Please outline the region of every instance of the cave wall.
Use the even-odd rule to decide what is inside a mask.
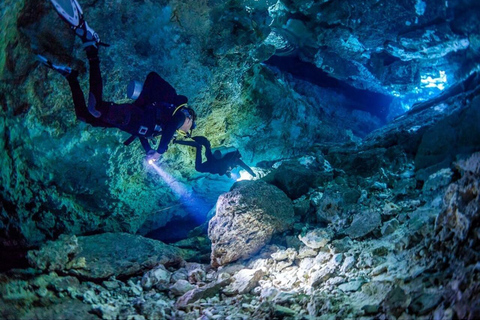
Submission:
[[[81,3],[88,22],[110,46],[99,51],[104,79],[104,99],[126,103],[126,84],[133,79],[141,81],[151,71],[156,71],[174,86],[179,94],[186,95],[199,116],[197,134],[208,136],[213,146],[236,145],[242,153],[244,161],[252,165],[302,154],[318,143],[359,141],[358,132],[369,132],[379,125],[378,119],[364,112],[344,110],[342,97],[329,89],[321,89],[287,75],[276,74],[262,64],[280,48],[267,40],[273,28],[284,28],[297,35],[296,54],[332,75],[357,87],[389,94],[406,94],[419,84],[419,71],[426,66],[450,66],[449,73],[459,78],[472,68],[472,61],[478,57],[478,30],[469,9],[477,7],[474,2],[451,2],[448,8],[440,1],[375,2],[299,1],[270,2],[232,1],[168,1],[146,2],[92,0]],[[121,144],[129,136],[114,129],[93,128],[75,120],[68,84],[61,76],[40,66],[34,57],[37,52],[80,71],[81,88],[88,89],[88,75],[85,54],[79,42],[47,1],[6,0],[1,5],[0,78],[1,187],[0,194],[2,203],[0,236],[5,246],[31,246],[64,233],[79,234],[110,231],[147,232],[164,224],[174,216],[189,215],[188,209],[178,205],[181,197],[143,163],[143,151],[138,143],[126,147]],[[229,189],[233,181],[228,178],[196,174],[193,149],[171,145],[161,164],[185,189],[213,206],[219,194]]]
[[[435,78],[439,77],[439,71],[445,71],[449,86],[469,75],[472,68],[477,68],[479,56],[479,44],[478,21],[475,17],[478,13],[479,3],[474,1],[439,1],[435,0],[369,1],[325,1],[311,2],[290,0],[279,2],[270,8],[273,17],[272,26],[286,31],[290,36],[287,40],[293,41],[297,53],[305,60],[313,63],[336,78],[346,81],[359,88],[367,88],[374,91],[404,96],[410,93],[429,95],[435,93],[434,88],[428,88],[426,83],[421,82],[429,76]]]

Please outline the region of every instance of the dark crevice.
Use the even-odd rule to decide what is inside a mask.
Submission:
[[[401,37],[417,31],[419,30],[423,33],[425,29],[427,29],[430,27],[436,27],[445,23],[446,22],[445,18],[443,18],[439,17],[439,18],[434,19],[422,24],[412,24],[412,26],[405,28],[407,29],[403,32],[399,32],[398,34],[398,38],[402,38]]]
[[[288,73],[299,79],[306,81],[323,88],[330,88],[345,96],[353,102],[345,106],[349,109],[353,109],[365,111],[379,118],[385,123],[387,114],[388,116],[389,107],[393,99],[393,97],[371,91],[358,89],[344,82],[329,76],[328,74],[311,63],[302,61],[297,57],[290,56],[286,57],[273,56],[265,62],[266,65],[278,68],[280,71]]]
[[[198,221],[190,216],[173,219],[164,226],[155,230],[151,231],[145,235],[145,237],[161,241],[168,244],[177,242],[184,239],[188,238],[190,231],[201,225],[205,221]]]

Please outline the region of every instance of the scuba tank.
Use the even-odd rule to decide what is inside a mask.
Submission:
[[[220,147],[212,149],[212,153],[214,157],[218,160],[222,158],[228,153],[238,151],[235,147],[227,147],[221,146],[223,147]]]
[[[142,91],[143,87],[143,84],[138,81],[134,80],[132,80],[128,83],[127,88],[127,97],[134,100],[137,99]]]

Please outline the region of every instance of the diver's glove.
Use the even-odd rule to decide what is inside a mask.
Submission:
[[[158,151],[151,149],[153,150],[148,151],[146,157],[146,161],[150,164],[151,164],[159,160],[161,156],[161,154],[157,152]]]

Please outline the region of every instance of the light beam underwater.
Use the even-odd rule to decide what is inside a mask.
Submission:
[[[195,195],[193,190],[189,190],[184,184],[177,180],[160,166],[155,163],[155,161],[148,161],[149,164],[169,187],[179,199],[181,204],[194,219],[198,222],[203,222],[205,219],[211,207],[206,201]]]

